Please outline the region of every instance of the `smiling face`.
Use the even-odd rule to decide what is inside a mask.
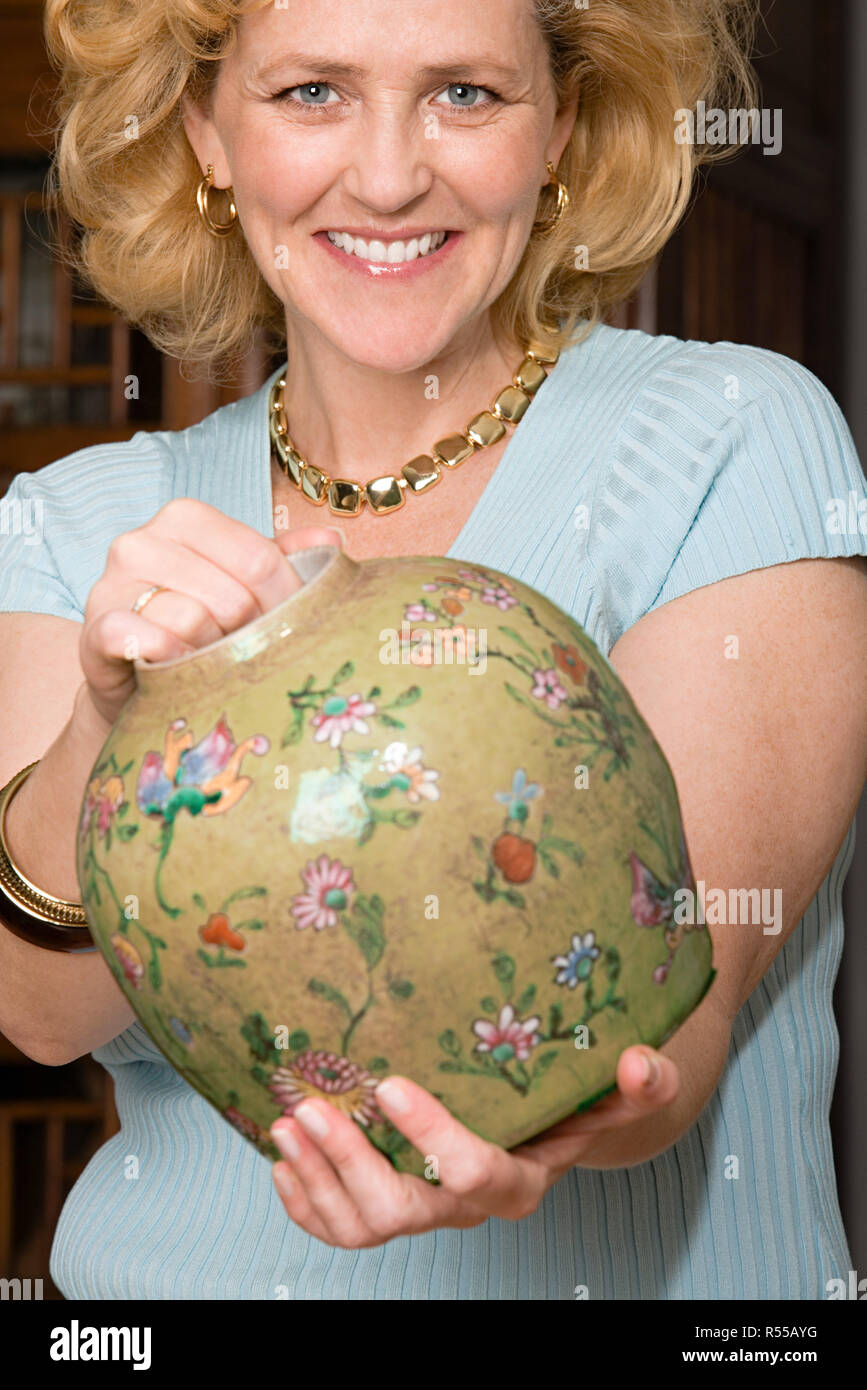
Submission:
[[[545,41],[536,25],[532,0],[367,0],[360,6],[339,0],[305,0],[282,10],[272,6],[241,19],[236,47],[219,65],[210,114],[203,113],[184,99],[184,124],[202,168],[213,163],[215,187],[232,186],[244,235],[264,278],[285,305],[289,343],[310,341],[311,328],[350,360],[379,369],[399,372],[423,365],[465,334],[474,339],[481,316],[512,280],[539,212],[548,159],[556,166],[575,120],[576,105],[558,111]]]

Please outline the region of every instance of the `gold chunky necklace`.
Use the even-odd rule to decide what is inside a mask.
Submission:
[[[345,516],[359,516],[366,501],[375,514],[385,514],[404,506],[406,488],[416,493],[426,492],[439,482],[442,468],[455,469],[476,452],[497,442],[506,433],[506,425],[517,426],[548,373],[546,368],[556,365],[559,351],[530,347],[508,385],[498,394],[490,407],[473,418],[464,432],[451,435],[437,442],[430,455],[418,456],[403,466],[400,476],[384,475],[363,484],[340,478],[332,478],[323,470],[305,461],[294,447],[290,438],[282,399],[287,377],[283,373],[269,392],[269,429],[273,453],[280,468],[301,493],[316,505],[328,505],[332,512]]]

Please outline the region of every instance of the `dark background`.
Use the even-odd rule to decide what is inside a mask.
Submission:
[[[632,303],[611,316],[614,323],[692,339],[749,343],[783,352],[814,371],[843,405],[863,461],[867,451],[867,0],[767,0],[755,64],[762,84],[761,106],[783,110],[783,153],[767,158],[757,146],[701,175],[689,214]],[[36,0],[1,0],[0,5],[0,495],[18,471],[34,470],[87,444],[130,437],[136,429],[184,429],[225,402],[256,390],[276,362],[257,347],[236,383],[222,387],[189,382],[139,334],[81,289],[47,256],[41,198],[49,145],[42,128],[52,77],[41,40],[42,5]],[[60,1297],[48,1279],[48,1250],[62,1201],[89,1156],[117,1127],[109,1077],[89,1056],[57,1069],[32,1063],[0,1035],[0,1276],[43,1278],[46,1296]],[[842,1058],[832,1116],[840,1198],[856,1270],[867,1271],[867,1198],[861,1178],[867,1154],[867,1014],[856,995],[867,975],[867,797],[844,901],[848,933],[835,998]],[[138,399],[127,400],[123,382],[132,373],[139,381]]]

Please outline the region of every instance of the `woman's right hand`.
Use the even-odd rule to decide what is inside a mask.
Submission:
[[[145,525],[117,535],[108,548],[105,570],[88,594],[78,654],[85,679],[82,693],[105,726],[106,736],[136,686],[134,658],[157,662],[175,659],[221,638],[275,607],[303,585],[286,552],[319,544],[342,544],[341,532],[329,527],[306,527],[285,533],[280,544],[204,502],[189,497],[170,500]],[[132,611],[133,603],[154,584],[163,587],[138,614]]]

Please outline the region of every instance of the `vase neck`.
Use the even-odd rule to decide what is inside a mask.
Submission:
[[[303,586],[268,612],[210,644],[173,660],[153,664],[137,658],[134,662],[138,692],[144,695],[173,683],[185,684],[186,673],[195,665],[195,679],[199,683],[218,678],[233,666],[249,660],[277,642],[290,641],[293,631],[324,621],[355,582],[361,566],[336,545],[318,545],[294,552],[286,558],[303,582]]]

